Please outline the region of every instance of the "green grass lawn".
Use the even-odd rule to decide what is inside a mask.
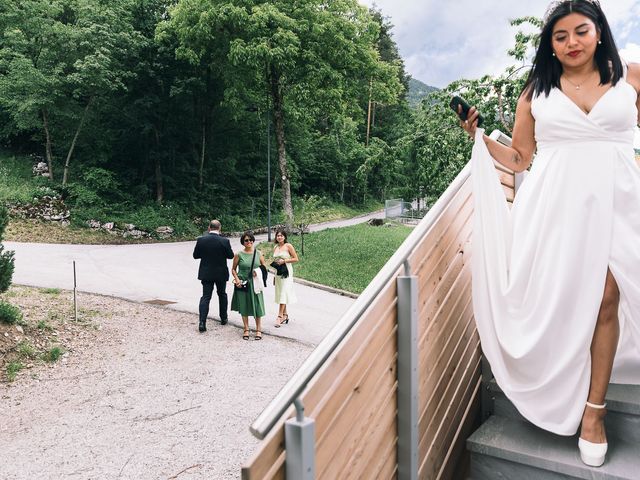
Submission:
[[[0,149],[0,187],[0,202],[15,201],[27,202],[32,200],[36,186],[32,178],[31,167],[32,162],[24,157],[18,157]]]
[[[294,276],[354,293],[361,293],[410,233],[412,228],[400,225],[370,226],[366,223],[350,227],[329,229],[304,235],[304,254],[302,256],[301,237],[297,235],[289,235],[289,240],[297,250],[300,262],[294,265]],[[273,248],[265,242],[259,246],[269,264]]]

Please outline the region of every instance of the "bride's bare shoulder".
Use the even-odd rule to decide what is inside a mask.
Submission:
[[[640,92],[640,63],[629,63],[628,67],[627,80],[631,85],[635,87],[636,91]]]

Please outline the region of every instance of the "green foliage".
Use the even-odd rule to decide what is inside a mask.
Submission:
[[[42,319],[40,320],[39,320],[36,326],[37,329],[40,330],[47,331],[51,331],[54,329],[53,328],[46,320]]]
[[[26,359],[30,359],[35,358],[37,354],[34,346],[27,341],[21,341],[16,347],[18,354],[22,357]]]
[[[59,295],[61,292],[62,291],[58,288],[45,288],[41,291],[45,294],[55,296]]]
[[[9,362],[6,367],[6,375],[9,382],[13,382],[15,379],[17,375],[24,367],[24,365],[20,362]]]
[[[21,324],[23,317],[21,311],[16,307],[4,301],[0,301],[0,321],[9,324]]]
[[[37,130],[47,137],[47,144],[61,149],[52,154],[65,155],[68,164],[74,150],[76,137],[81,132],[91,103],[125,89],[124,81],[131,76],[124,60],[130,53],[134,39],[128,11],[130,7],[128,0],[117,0],[105,3],[98,0],[71,1],[67,0],[32,0],[28,2],[9,0],[0,12],[0,22],[5,32],[0,52],[0,105],[9,115],[13,124],[13,131],[29,133]],[[51,138],[61,139],[55,143]]]
[[[12,277],[14,270],[14,251],[5,251],[1,242],[9,219],[7,210],[4,206],[0,205],[0,293],[6,292],[11,284]],[[0,317],[2,317],[2,313],[0,311]]]
[[[424,98],[428,96],[432,92],[437,90],[437,88],[428,85],[414,78],[410,78],[409,83],[409,88],[407,98],[408,104],[413,108],[418,108]]]
[[[32,175],[31,171],[32,163],[30,157],[13,155],[4,150],[0,149],[0,177],[2,180],[0,183],[0,203],[10,202],[19,203],[26,203],[31,202],[34,196],[37,185],[32,179]]]
[[[355,293],[361,293],[413,229],[409,227],[392,225],[388,226],[374,227],[367,224],[360,224],[350,227],[323,230],[304,235],[304,256],[300,255],[300,262],[294,265],[294,275],[315,282]],[[301,249],[299,236],[289,236],[289,240],[299,253]],[[269,258],[273,252],[270,248],[265,254]]]
[[[395,190],[399,196],[409,199],[426,197],[428,204],[432,204],[443,192],[467,162],[470,156],[472,144],[458,124],[458,118],[448,107],[451,96],[460,95],[471,105],[476,106],[486,120],[483,126],[488,135],[496,128],[511,136],[515,116],[516,105],[530,66],[526,64],[507,68],[504,73],[495,77],[487,75],[479,79],[470,80],[464,79],[453,82],[443,90],[431,92],[423,101],[415,116],[414,127],[398,141],[395,147],[398,155],[405,160],[402,163],[406,180],[405,186]],[[514,48],[508,52],[518,61],[525,63],[527,55],[531,53],[537,42],[537,33],[528,33],[521,30],[516,33]],[[532,17],[524,17],[510,22],[515,26],[530,25],[538,29],[541,21]]]
[[[415,111],[408,104],[411,83],[391,33],[393,27],[380,11],[363,7],[355,0],[324,1],[204,0],[6,0],[0,10],[3,40],[0,44],[0,142],[12,153],[0,153],[0,202],[25,203],[48,192],[61,192],[77,227],[92,219],[135,224],[149,230],[168,224],[182,237],[200,233],[207,218],[218,217],[230,231],[266,225],[267,191],[271,191],[273,223],[287,220],[289,194],[293,211],[305,199],[313,196],[359,208],[366,203],[396,196],[437,198],[468,158],[470,146],[447,108],[449,94],[459,93],[480,107],[490,127],[510,133],[517,96],[523,82],[523,66],[536,40],[537,19],[528,17],[512,21],[519,30],[512,54],[518,64],[499,76],[455,82],[445,90],[431,94]],[[53,169],[54,179],[31,178],[32,157],[15,154],[20,151],[46,155]],[[63,188],[57,182],[68,158],[68,180]],[[267,146],[271,159],[271,178],[267,179]]]
[[[64,351],[60,346],[55,346],[50,349],[42,354],[42,358],[44,361],[52,363],[57,361],[64,353]]]

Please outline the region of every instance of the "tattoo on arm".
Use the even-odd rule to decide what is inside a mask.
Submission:
[[[515,152],[512,157],[512,162],[516,165],[522,163],[522,158],[518,152]]]

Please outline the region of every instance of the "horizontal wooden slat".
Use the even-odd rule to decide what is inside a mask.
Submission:
[[[377,457],[378,453],[374,448],[382,442],[395,443],[397,438],[397,432],[396,428],[397,418],[397,396],[394,391],[388,395],[381,407],[375,422],[371,422],[362,442],[360,444],[360,448],[355,452],[353,457],[346,462],[336,478],[352,479],[362,478],[361,473],[363,469]]]
[[[454,438],[444,459],[442,468],[438,474],[437,479],[447,480],[454,478],[466,478],[467,472],[462,468],[463,464],[468,462],[468,458],[463,463],[460,457],[469,457],[466,448],[466,440],[479,425],[480,419],[480,388],[482,388],[482,380],[478,377],[472,396],[472,400],[467,407]]]
[[[440,220],[427,234],[423,243],[412,253],[410,261],[412,268],[412,273],[418,275],[424,280],[426,271],[427,275],[442,258],[450,245],[456,242],[460,236],[459,232],[470,219],[473,211],[473,205],[471,195],[467,191],[467,196],[459,198],[461,204],[456,207],[451,206],[443,213]]]
[[[420,379],[418,400],[419,410],[419,430],[422,436],[427,429],[436,410],[438,403],[444,394],[448,381],[453,375],[460,359],[467,347],[477,336],[471,312],[471,306],[469,301],[459,324],[464,325],[461,335],[448,341],[443,347],[442,352],[438,351],[431,352],[431,356],[438,359],[431,363],[429,371],[419,370],[423,372]]]
[[[374,478],[378,478],[380,471],[374,472],[374,475],[367,477],[362,472],[369,466],[375,463],[380,457],[382,452],[389,449],[389,447],[397,445],[397,395],[390,395],[379,416],[376,420],[380,423],[372,423],[366,437],[368,444],[361,444],[361,450],[357,452],[354,461],[347,462],[347,468],[342,472],[338,478],[353,479]]]
[[[249,480],[262,479],[269,480],[277,478],[276,474],[276,470],[283,467],[285,455],[284,442],[284,420],[292,416],[295,407],[290,407],[287,413],[271,431],[260,445],[260,448],[241,470],[242,474],[242,480]]]
[[[514,188],[515,184],[515,176],[512,174],[502,172],[498,172],[498,176],[501,184],[506,187]]]
[[[429,300],[422,308],[419,312],[419,323],[418,327],[419,341],[420,348],[424,348],[424,343],[429,335],[433,335],[430,330],[437,329],[446,329],[445,325],[451,315],[451,311],[458,303],[461,296],[470,294],[467,290],[471,275],[470,268],[465,268],[462,262],[462,254],[457,254],[455,263],[453,262],[443,276],[442,280],[437,289]]]
[[[367,346],[377,334],[376,330],[382,328],[382,324],[387,320],[386,312],[396,308],[396,285],[393,281],[380,294],[363,315],[360,322],[351,330],[340,346],[331,356],[309,384],[303,395],[306,411],[315,411],[322,401],[327,401],[331,396],[326,394],[336,385],[340,383],[343,377],[347,375],[349,370],[358,363],[358,354],[367,350]]]
[[[364,379],[354,384],[348,384],[351,394],[346,398],[336,398],[334,404],[329,404],[316,416],[317,426],[326,423],[325,434],[317,443],[316,457],[317,471],[322,472],[328,463],[340,463],[342,458],[347,463],[352,452],[360,441],[367,424],[376,419],[371,417],[379,410],[378,402],[382,402],[391,391],[395,392],[396,378],[396,342],[395,330],[393,335],[389,337],[383,348],[376,352],[376,357],[372,359]]]
[[[502,187],[505,194],[506,200],[509,202],[513,202],[513,201],[515,197],[515,192],[513,188],[512,187],[508,187],[503,185]]]
[[[473,339],[471,339],[458,359],[450,374],[451,380],[441,382],[440,397],[435,399],[428,406],[427,414],[422,416],[419,426],[419,452],[420,458],[424,458],[436,443],[442,442],[442,438],[437,438],[437,433],[441,430],[443,420],[447,406],[455,400],[456,391],[455,388],[461,381],[461,375],[473,375],[474,373],[465,372],[465,366],[471,361],[479,361],[479,342]],[[458,398],[457,401],[462,401],[462,398]]]
[[[471,281],[468,270],[463,270],[451,290],[451,295],[443,305],[439,313],[425,331],[419,342],[419,370],[421,374],[420,386],[427,384],[431,375],[438,373],[437,366],[441,364],[441,359],[451,354],[451,348],[458,341],[465,328],[465,322],[468,322],[468,315],[471,315],[470,308],[471,298],[468,291]]]
[[[515,174],[515,172],[498,162],[494,160],[494,166],[496,170],[500,173],[505,173],[513,175]]]
[[[442,241],[442,237],[450,228],[452,220],[456,218],[461,211],[469,213],[473,207],[471,200],[471,181],[466,181],[440,216],[425,235],[423,240],[414,250],[409,257],[409,261],[413,273],[417,274],[423,269],[422,265],[434,256],[434,252]]]
[[[381,442],[371,450],[376,453],[371,461],[367,464],[365,469],[360,474],[362,479],[377,478],[391,478],[396,470],[397,456],[397,436],[392,439],[384,436]],[[392,428],[396,429],[396,425],[392,425]]]
[[[423,265],[424,269],[420,273],[420,300],[421,304],[428,300],[437,287],[444,273],[455,258],[455,256],[462,248],[471,234],[472,224],[470,217],[467,217],[466,222],[460,221],[459,225],[453,224],[450,232],[444,239],[437,252],[439,254],[430,258],[428,262]]]
[[[426,477],[434,479],[444,463],[444,457],[448,449],[452,442],[467,406],[472,400],[477,381],[472,381],[480,375],[480,360],[477,356],[473,356],[464,367],[464,374],[461,381],[452,385],[455,390],[451,396],[458,401],[454,402],[448,402],[446,405],[446,410],[442,413],[440,426],[435,435],[438,439],[438,442],[433,442],[424,463],[427,469]]]
[[[380,435],[390,435],[392,439],[397,435],[394,428],[396,417],[396,388],[386,389],[375,392],[370,404],[364,412],[359,416],[344,419],[346,423],[352,422],[353,428],[349,435],[347,448],[338,449],[335,455],[321,465],[316,465],[316,472],[319,479],[352,478],[353,469],[359,468],[359,461],[367,462],[376,457],[377,453],[366,449],[373,443],[375,445],[375,439]]]

